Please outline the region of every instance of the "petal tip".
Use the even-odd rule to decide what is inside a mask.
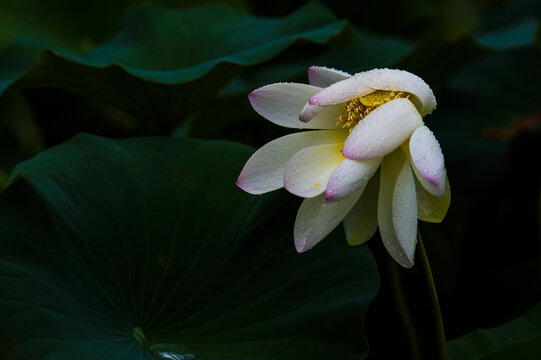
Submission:
[[[306,123],[310,121],[311,119],[302,112],[299,115],[299,120],[304,123]]]
[[[408,254],[401,253],[397,256],[396,254],[392,256],[397,263],[401,266],[407,269],[411,269],[414,265],[414,261],[413,254],[410,255]]]
[[[311,105],[319,105],[319,101],[320,103],[318,96],[317,98],[317,94],[311,97],[310,98],[308,103]]]
[[[240,179],[238,179],[235,184],[242,190],[248,193],[252,194],[256,194],[245,182]]]
[[[305,252],[310,249],[306,246],[306,242],[304,241],[295,241],[295,245],[296,251],[299,253],[303,253]]]
[[[411,262],[405,263],[401,263],[400,265],[407,269],[411,269],[414,265],[413,259]]]
[[[426,172],[420,171],[419,172],[422,177],[431,185],[433,186],[433,190],[429,192],[431,193],[435,196],[439,197],[445,195],[446,177],[445,169],[444,171],[437,174],[436,175],[432,174],[427,174]]]
[[[255,187],[254,188],[254,184],[242,171],[235,183],[239,188],[248,193],[254,195],[259,195],[267,191],[262,191],[262,190]]]
[[[342,151],[342,155],[346,158],[351,160],[355,160],[355,158],[353,152],[349,149],[344,148]]]
[[[328,185],[328,186],[325,192],[325,197],[324,206],[332,204],[342,200],[342,196],[340,196],[340,195],[332,185]]]
[[[440,197],[441,196],[445,193],[445,176],[442,180],[440,177],[437,177],[425,176],[425,180],[426,179],[441,193]]]
[[[351,146],[347,146],[346,142],[342,150],[342,153],[344,157],[350,160],[365,160],[365,158],[358,148],[354,150]]]
[[[244,180],[242,171],[241,173],[237,179],[235,183],[238,187],[244,190],[245,182],[244,184]]]
[[[256,104],[254,103],[257,101],[258,95],[258,89],[257,89],[255,90],[254,90],[248,94],[248,99],[253,108],[255,108]]]
[[[332,204],[338,201],[338,199],[333,195],[326,194],[325,198],[324,205],[327,205]]]

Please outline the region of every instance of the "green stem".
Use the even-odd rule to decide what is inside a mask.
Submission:
[[[537,214],[538,220],[538,226],[539,240],[539,244],[541,244],[541,187],[540,185],[539,191],[538,210]],[[538,280],[540,286],[541,284],[541,264],[540,262],[539,269],[539,276]],[[539,256],[541,260],[541,246],[539,247],[540,251]]]
[[[421,267],[426,281],[432,304],[432,312],[435,323],[440,359],[444,360],[448,359],[444,326],[440,308],[439,302],[431,269],[427,255],[421,237],[419,230],[417,233],[418,242],[417,246],[419,251],[417,266]]]
[[[400,272],[401,270],[397,264],[390,257],[388,262],[389,266],[389,273],[391,281],[392,290],[398,311],[405,330],[413,359],[418,360],[422,360],[423,358],[418,334],[414,323],[413,318],[404,293],[403,282]]]
[[[432,273],[425,249],[419,231],[416,253],[416,264],[413,269],[404,269],[390,258],[388,263],[391,287],[399,314],[410,346],[411,358],[417,360],[448,360],[445,333],[437,294]],[[428,317],[422,316],[423,312],[429,307],[432,316]],[[405,287],[410,290],[405,292]],[[417,290],[412,292],[412,288]]]

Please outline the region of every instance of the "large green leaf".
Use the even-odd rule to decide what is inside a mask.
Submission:
[[[44,40],[53,41],[74,49],[86,50],[106,40],[119,30],[124,14],[129,7],[145,0],[117,0],[113,1],[105,0],[84,1],[56,0],[41,1],[37,0],[2,0],[0,4],[0,49],[14,37],[23,35],[37,37]],[[200,5],[204,3],[220,3],[244,9],[248,8],[243,0],[156,0],[154,1],[173,8]]]
[[[259,87],[275,82],[297,80],[301,76],[301,81],[307,83],[307,69],[314,65],[335,68],[354,74],[355,73],[380,67],[391,67],[412,50],[413,45],[400,38],[371,32],[358,27],[353,30],[353,41],[349,47],[330,47],[317,54],[307,54],[306,58],[275,64],[264,69],[256,68],[253,72],[248,70],[245,76],[237,78],[221,91],[219,95],[226,96],[242,93],[243,95]]]
[[[193,110],[209,104],[214,93],[224,86],[241,66],[253,65],[268,60],[299,40],[322,43],[343,32],[346,27],[346,21],[339,21],[324,7],[315,3],[310,3],[283,19],[254,17],[229,8],[217,6],[203,6],[179,11],[167,10],[150,3],[137,5],[128,12],[123,28],[111,41],[84,54],[69,51],[35,39],[20,39],[7,47],[0,58],[0,92],[4,92],[9,86],[32,87],[53,86],[84,94],[102,103],[118,107],[142,119],[156,122],[167,130]]]
[[[306,51],[301,58],[297,57],[294,61],[287,58],[283,61],[275,61],[266,66],[247,68],[220,92],[214,102],[215,106],[205,107],[197,116],[193,117],[188,130],[183,123],[177,133],[184,136],[186,132],[191,136],[201,138],[225,138],[251,144],[262,144],[281,135],[277,127],[260,117],[252,109],[247,99],[247,94],[257,88],[269,84],[279,82],[293,82],[308,83],[307,69],[314,65],[330,67],[353,73],[380,67],[391,67],[407,54],[412,49],[412,45],[403,39],[370,32],[360,28],[356,28],[353,33],[353,40],[350,47],[329,46],[321,51]]]
[[[295,209],[276,197],[247,195],[234,185],[235,178],[252,149],[231,143],[161,138],[138,138],[127,140],[112,140],[86,135],[80,135],[17,166],[13,174],[24,172],[0,195],[0,353],[10,359],[130,359],[149,358],[161,351],[193,354],[199,359],[362,359],[368,351],[361,331],[364,314],[378,287],[377,270],[367,247],[348,247],[340,230],[306,254],[296,254],[292,242],[292,222]]]
[[[502,326],[492,329],[479,329],[460,338],[450,341],[448,345],[449,355],[450,360],[501,360],[515,359],[526,360],[535,360],[541,358],[541,304],[537,304],[525,314],[517,318]]]

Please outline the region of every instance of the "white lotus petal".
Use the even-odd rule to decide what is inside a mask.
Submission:
[[[384,159],[381,166],[379,195],[378,202],[378,223],[381,236],[385,247],[394,260],[406,268],[411,268],[414,264],[413,260],[416,241],[417,207],[415,196],[415,187],[414,180],[407,157],[399,150],[393,152]],[[416,231],[412,235],[412,228]],[[415,215],[413,219],[412,214]]]
[[[323,88],[331,85],[332,84],[345,79],[351,76],[349,73],[338,70],[331,68],[324,67],[318,66],[311,66],[308,70],[309,84],[315,86]]]
[[[420,176],[432,185],[426,190],[436,196],[442,196],[445,192],[445,185],[446,171],[444,161],[444,157],[439,144],[432,131],[425,126],[421,126],[414,131],[409,142],[409,148],[411,156],[411,160],[416,170],[416,175]]]
[[[348,134],[347,130],[322,130],[320,131],[308,131],[290,134],[271,141],[256,151],[249,159],[242,170],[237,181],[238,186],[249,193],[254,194],[259,194],[275,190],[283,186],[285,167],[288,161],[299,151],[304,148],[324,144],[333,144],[342,143]]]
[[[442,222],[446,214],[450,204],[451,193],[448,180],[446,178],[445,183],[445,192],[443,196],[435,196],[427,191],[417,180],[416,183],[417,201],[418,215],[419,219],[426,222],[437,223]]]
[[[380,106],[368,114],[353,130],[344,143],[343,153],[347,158],[355,160],[364,160],[376,158],[388,154],[405,142],[417,128],[423,125],[422,117],[411,102],[407,99],[394,99]]]
[[[346,159],[337,166],[332,173],[327,184],[326,191],[326,202],[328,203],[338,201],[343,199],[349,195],[354,191],[365,185],[372,177],[378,168],[383,158],[377,158],[375,159],[361,161]]]
[[[343,222],[347,241],[350,246],[359,245],[369,240],[375,233],[378,227],[377,214],[377,206],[379,187],[379,178],[377,175],[365,185],[360,198],[346,217]]]
[[[340,129],[336,124],[337,117],[341,114],[339,107],[327,107],[331,110],[321,112],[308,123],[300,122],[299,117],[301,111],[307,102],[311,95],[315,94],[321,88],[305,84],[291,83],[277,83],[258,88],[248,95],[251,104],[255,111],[268,120],[279,125],[292,128],[321,129]]]
[[[433,93],[429,86],[419,77],[406,71],[393,69],[374,69],[369,71],[358,73],[344,80],[335,83],[323,89],[319,92],[311,97],[309,103],[313,105],[329,105],[343,103],[355,97],[366,95],[376,90],[394,90],[412,93],[416,97],[419,102],[419,112],[424,116],[431,113],[436,106],[436,101]]]
[[[313,198],[305,199],[301,205],[297,214],[294,227],[294,233],[295,245],[298,252],[305,252],[314,246],[329,234],[347,215],[358,200],[363,190],[359,189],[350,196],[342,201],[330,204],[324,204],[326,195],[322,194]]]
[[[294,155],[286,165],[284,177],[284,185],[285,189],[294,194],[303,197],[314,197],[325,191],[330,176],[333,171],[344,159],[341,151],[343,143],[336,143],[330,144],[314,146],[303,149]]]
[[[397,179],[393,194],[393,222],[396,235],[405,252],[405,256],[413,263],[416,241],[417,243],[417,224],[418,212],[416,195],[415,179],[409,163],[410,162],[406,161]]]

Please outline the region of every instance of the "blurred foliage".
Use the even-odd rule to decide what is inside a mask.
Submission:
[[[0,5],[0,21],[3,25],[0,31],[0,49],[19,36],[28,36],[35,37],[67,47],[73,50],[85,51],[109,39],[120,30],[125,15],[130,8],[145,0],[122,0],[110,1],[102,0],[73,2],[64,0],[52,0],[45,2],[37,0],[27,0],[23,1],[11,0],[1,0]],[[219,3],[245,11],[249,8],[244,0],[224,0],[218,1],[206,0],[159,0],[157,3],[168,8],[175,9],[190,7],[207,3]]]
[[[253,17],[225,7],[213,6],[203,6],[180,11],[167,10],[150,3],[136,6],[128,13],[123,27],[113,39],[84,53],[76,53],[39,40],[24,38],[15,41],[6,47],[0,59],[0,91],[55,87],[86,96],[105,105],[112,106],[132,116],[134,122],[144,120],[165,133],[190,113],[206,105],[217,91],[233,78],[239,67],[260,63],[278,54],[297,41],[324,42],[346,31],[346,23],[338,20],[324,8],[316,4],[310,4],[281,20]],[[215,24],[211,29],[207,24]]]
[[[442,145],[453,195],[450,210],[443,224],[421,224],[421,231],[434,273],[448,338],[452,349],[469,338],[471,349],[479,348],[479,332],[464,336],[475,329],[499,326],[521,315],[541,300],[541,192],[541,99],[537,85],[541,83],[541,3],[536,0],[392,0],[382,3],[337,0],[306,4],[302,1],[247,2],[241,1],[158,1],[147,5],[134,0],[82,2],[55,0],[51,2],[0,0],[0,87],[5,90],[0,98],[0,126],[2,130],[0,186],[5,187],[14,164],[67,140],[81,131],[114,138],[153,135],[230,140],[258,147],[288,132],[257,116],[247,101],[247,93],[260,86],[279,81],[307,82],[306,70],[309,65],[322,65],[355,73],[375,67],[398,67],[418,74],[434,89],[439,108],[425,120]],[[376,235],[370,245],[382,276],[381,288],[366,315],[365,332],[371,349],[367,359],[415,358],[408,343],[408,331],[397,310],[384,251]],[[423,311],[422,302],[415,305],[418,289],[415,272],[400,275],[422,332],[431,315]],[[495,347],[505,344],[492,330],[484,333]],[[293,217],[297,202],[281,203],[282,211]],[[284,233],[275,237],[287,245],[292,224],[286,223]],[[521,326],[520,318],[503,327]],[[337,231],[335,242],[344,242],[343,235]],[[261,234],[274,227],[263,225]]]
[[[538,359],[541,349],[541,304],[537,304],[534,308],[530,309],[527,313],[508,323],[497,328],[488,330],[480,329],[458,339],[454,340],[449,343],[449,356],[450,360],[468,360],[478,359],[495,360],[514,359],[533,360]]]

